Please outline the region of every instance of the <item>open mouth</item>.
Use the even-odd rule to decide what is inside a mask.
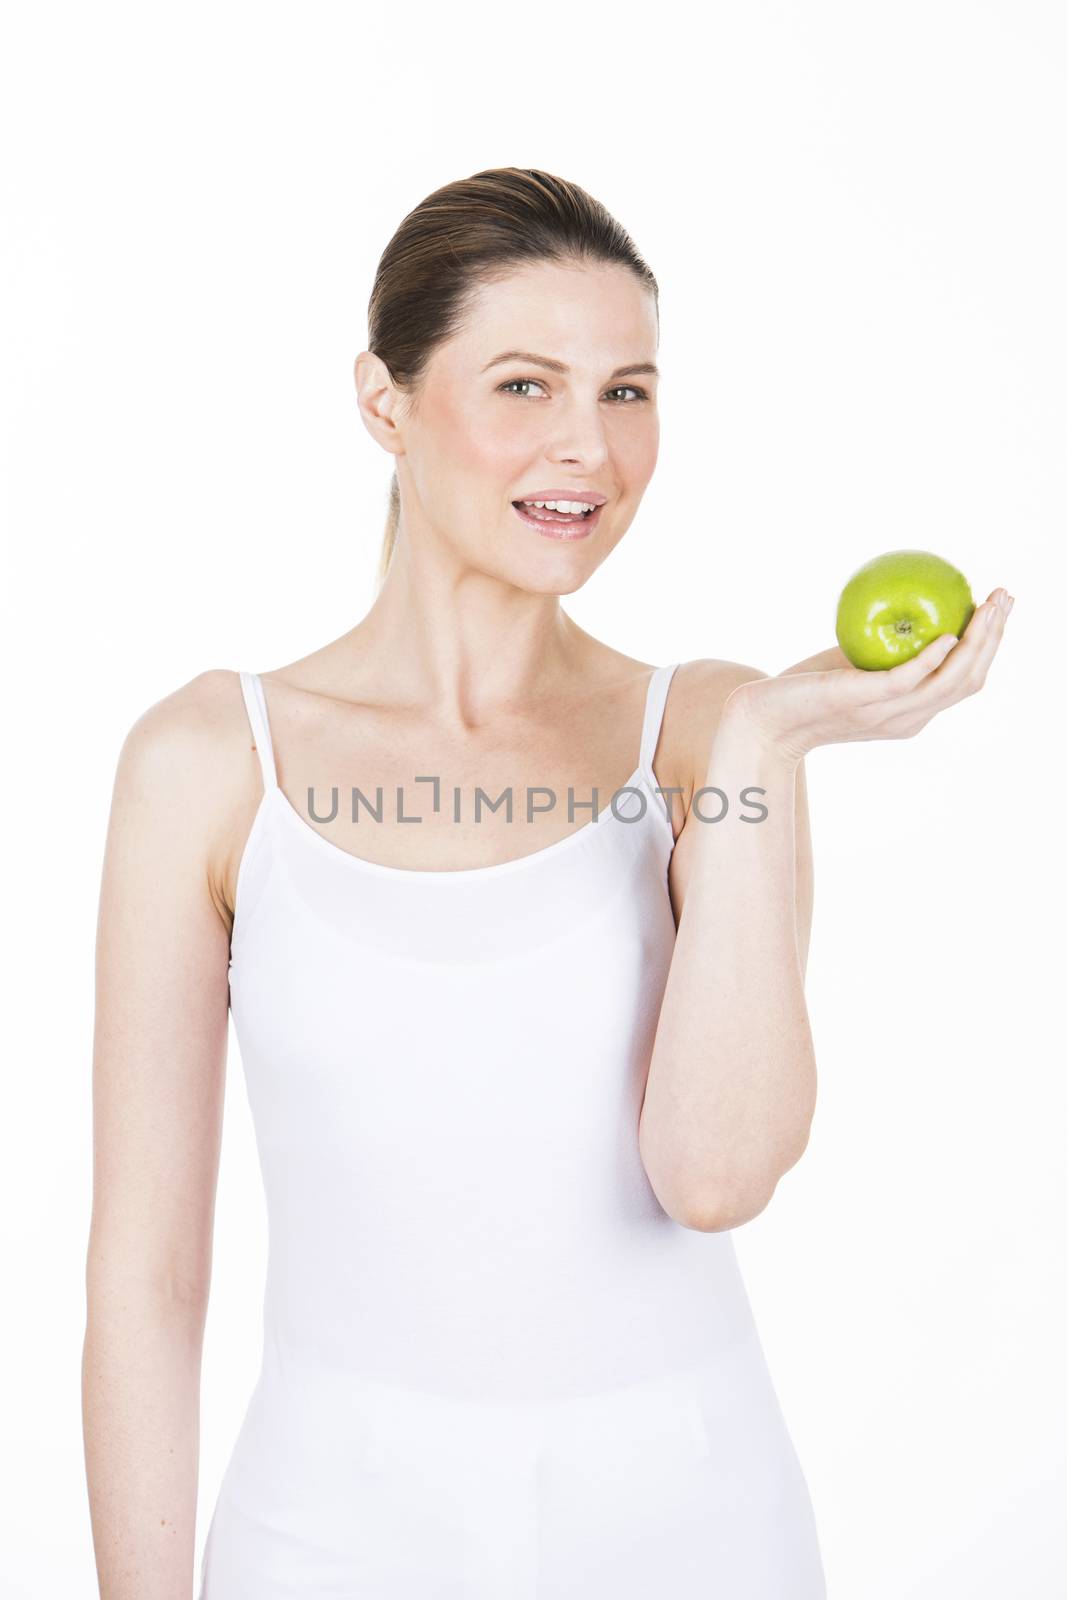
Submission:
[[[521,520],[544,535],[561,539],[586,537],[598,520],[603,507],[599,506],[580,513],[566,513],[538,507],[529,502],[513,501],[513,506]]]

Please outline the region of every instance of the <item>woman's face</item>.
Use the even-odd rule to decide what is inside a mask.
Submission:
[[[416,545],[440,540],[460,562],[538,593],[569,593],[581,586],[620,540],[633,519],[656,464],[659,438],[655,359],[659,334],[654,297],[628,269],[600,264],[581,267],[537,264],[480,289],[463,331],[434,351],[416,405],[394,413],[404,448],[397,461],[405,527]],[[604,496],[604,504],[584,537],[558,538],[525,523],[512,505],[516,499],[553,498],[546,489],[580,501],[584,490]]]

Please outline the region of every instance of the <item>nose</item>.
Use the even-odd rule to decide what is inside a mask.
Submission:
[[[607,458],[607,447],[602,423],[597,419],[585,425],[576,423],[560,433],[560,443],[557,449],[548,451],[549,459],[568,466],[576,466],[588,472],[596,472]]]

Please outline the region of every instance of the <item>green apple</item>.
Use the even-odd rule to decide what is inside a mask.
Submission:
[[[864,670],[886,670],[912,658],[935,639],[948,632],[960,638],[976,608],[968,581],[958,569],[934,553],[913,549],[900,549],[877,556],[855,571],[841,592],[837,605],[836,636],[841,650],[853,665]]]

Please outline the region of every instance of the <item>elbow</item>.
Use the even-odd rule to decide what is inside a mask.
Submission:
[[[718,1161],[708,1164],[717,1168],[714,1182],[702,1177],[681,1178],[676,1164],[670,1172],[670,1182],[657,1181],[644,1150],[642,1154],[647,1178],[664,1212],[680,1225],[700,1232],[720,1232],[737,1228],[752,1220],[767,1208],[783,1175],[797,1164],[807,1148],[811,1130],[810,1119],[786,1150],[759,1163],[751,1163],[747,1171],[725,1175]]]
[[[737,1228],[752,1220],[766,1209],[773,1197],[781,1177],[797,1163],[807,1146],[807,1134],[803,1144],[773,1169],[756,1178],[750,1174],[732,1183],[719,1182],[702,1190],[694,1188],[685,1202],[671,1213],[681,1225],[702,1232],[720,1232]]]
[[[751,1187],[702,1197],[691,1201],[678,1209],[674,1219],[685,1227],[705,1233],[728,1231],[744,1225],[765,1210],[773,1195],[776,1184],[771,1184],[769,1188],[756,1189]]]

